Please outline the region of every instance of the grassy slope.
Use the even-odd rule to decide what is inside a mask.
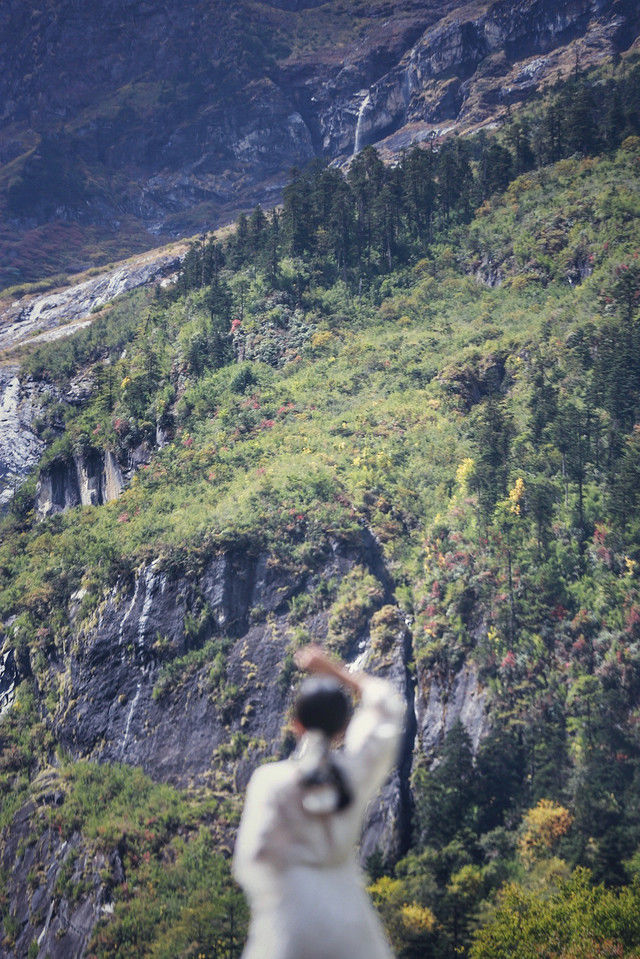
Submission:
[[[263,364],[254,364],[255,386],[240,394],[232,385],[237,370],[229,366],[188,383],[183,402],[182,425],[176,442],[161,452],[118,501],[96,511],[76,510],[19,534],[26,545],[10,560],[6,544],[4,584],[17,596],[29,581],[35,589],[49,562],[62,563],[72,542],[81,545],[85,526],[98,551],[136,564],[136,556],[161,553],[244,533],[258,535],[278,496],[307,513],[310,504],[331,504],[310,478],[324,477],[332,496],[344,495],[359,509],[366,491],[374,488],[406,517],[407,535],[385,534],[383,517],[375,513],[368,518],[382,535],[401,576],[413,577],[424,533],[434,515],[443,508],[458,465],[468,452],[466,418],[451,400],[448,375],[457,367],[478,367],[483,357],[504,351],[516,382],[512,397],[518,410],[518,368],[523,362],[523,350],[540,339],[540,330],[562,342],[573,327],[592,318],[597,310],[597,293],[611,263],[631,252],[637,224],[637,166],[634,154],[621,151],[617,159],[561,161],[556,170],[520,177],[505,196],[484,207],[464,235],[452,236],[452,246],[435,249],[433,257],[385,280],[383,301],[377,307],[340,287],[315,292],[308,316],[311,336],[299,355],[279,370]],[[198,309],[198,293],[172,307],[161,332],[150,331],[167,367],[172,360],[166,344]],[[588,245],[596,273],[576,290],[564,281],[563,256],[568,260],[577,238]],[[497,289],[487,288],[468,275],[479,262],[478,249],[504,267],[507,281]],[[108,417],[95,406],[79,415],[70,426],[78,441],[111,428]],[[108,324],[126,323],[130,339],[139,319],[155,308],[140,293],[131,302],[132,315],[124,303]],[[552,271],[552,281],[544,287],[539,279],[543,265]],[[127,371],[125,363],[113,373],[118,388]],[[257,305],[256,326],[264,320]],[[72,550],[82,557],[84,544]],[[46,553],[38,547],[49,541]]]

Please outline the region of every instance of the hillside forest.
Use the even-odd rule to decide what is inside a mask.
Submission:
[[[89,762],[56,741],[55,720],[65,705],[65,658],[97,616],[105,596],[151,559],[171,573],[195,569],[228,544],[269,552],[282,567],[312,565],[331,539],[348,541],[366,527],[380,545],[411,639],[412,680],[445,683],[466,664],[472,664],[487,695],[488,730],[476,745],[461,721],[449,730],[436,757],[419,757],[411,774],[411,828],[399,858],[368,857],[369,888],[399,959],[616,959],[640,954],[640,56],[631,53],[616,64],[572,77],[529,102],[497,130],[414,147],[389,166],[369,146],[344,171],[320,162],[293,171],[280,208],[241,216],[229,237],[194,239],[174,284],[138,290],[105,307],[75,337],[23,351],[21,374],[65,389],[79,370],[90,370],[94,388],[86,403],[73,405],[49,395],[37,425],[48,446],[40,468],[90,450],[110,450],[122,464],[144,442],[154,451],[115,502],[38,517],[35,511],[36,475],[18,491],[0,525],[0,623],[23,674],[16,701],[0,723],[0,825],[6,831],[30,801],[35,829],[81,834],[86,847],[107,857],[118,849],[124,874],[108,877],[115,907],[96,927],[87,955],[98,957],[239,957],[246,928],[246,906],[229,876],[228,855],[241,802],[230,775],[211,787],[185,788],[159,783],[126,764]],[[328,647],[347,657],[367,621],[374,647],[385,655],[399,626],[368,571],[356,565],[344,583],[330,582],[291,601],[289,650],[280,667],[286,687],[296,678],[291,652],[314,637],[298,624],[311,606],[328,612]],[[158,698],[206,665],[213,698],[233,711],[233,691],[225,674],[226,637],[212,629],[205,609],[189,623],[189,652],[173,659],[158,637]],[[53,767],[62,798],[55,806],[37,805],[43,775]],[[0,898],[5,949],[20,931],[8,895]],[[80,902],[88,887],[70,870],[58,893]],[[236,733],[219,755],[228,770],[248,744]]]

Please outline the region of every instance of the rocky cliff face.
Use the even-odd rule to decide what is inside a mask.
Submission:
[[[197,577],[172,577],[155,563],[139,570],[131,587],[115,589],[101,606],[94,620],[79,632],[70,661],[71,680],[56,720],[56,736],[75,756],[140,765],[151,775],[179,785],[199,781],[214,785],[228,774],[236,789],[243,789],[257,763],[286,749],[286,715],[293,694],[286,664],[291,638],[291,600],[321,583],[344,576],[357,562],[379,571],[380,558],[374,541],[368,535],[356,546],[334,542],[318,568],[303,572],[280,567],[272,556],[231,551],[212,558]],[[379,845],[389,854],[397,854],[404,839],[400,781],[397,777],[376,814],[364,847],[366,855]],[[391,651],[380,657],[371,646],[366,630],[348,654],[392,679],[408,701],[413,701],[407,671],[408,646],[402,629]],[[167,664],[210,642],[224,652],[224,669],[211,678],[211,661],[190,671],[174,685],[165,680]],[[315,635],[327,635],[327,612],[319,609],[301,624]],[[236,756],[229,755],[229,742],[243,743]],[[193,630],[194,620],[201,624],[196,639]]]
[[[44,444],[35,431],[34,422],[40,410],[41,399],[49,392],[45,385],[28,382],[21,382],[18,368],[14,366],[0,367],[0,509],[7,504],[16,490],[37,463],[44,449]]]
[[[0,168],[7,172],[0,208],[11,241],[0,238],[4,285],[31,277],[26,260],[40,263],[37,248],[64,233],[71,263],[89,246],[94,258],[108,232],[133,245],[156,245],[155,237],[209,228],[258,201],[276,203],[289,170],[317,155],[346,158],[358,147],[385,139],[390,152],[452,128],[471,129],[496,117],[546,82],[630,46],[640,29],[640,16],[635,0],[501,0],[470,3],[399,0],[361,5],[354,12],[342,3],[293,2],[245,4],[182,0],[167,8],[138,0],[83,7],[81,15],[72,0],[59,0],[35,11],[14,0],[0,11],[0,48],[5,66],[0,82]]]
[[[74,959],[84,955],[89,938],[98,920],[114,911],[110,893],[111,883],[121,881],[124,875],[117,850],[110,857],[88,851],[80,833],[76,832],[64,839],[55,828],[47,823],[47,812],[63,802],[64,797],[54,772],[41,774],[36,785],[36,801],[26,804],[16,816],[0,857],[1,866],[11,876],[5,888],[9,909],[18,929],[12,947],[3,952],[7,959],[34,955]]]
[[[430,761],[434,760],[447,734],[456,722],[462,721],[475,751],[489,730],[489,719],[486,708],[487,704],[486,692],[479,682],[477,672],[472,664],[465,664],[458,673],[448,677],[444,683],[441,679],[425,673],[417,684],[416,707],[417,735],[416,760],[423,756]]]
[[[516,3],[505,0],[480,7],[472,3],[446,16],[437,26],[426,31],[391,70],[363,91],[335,103],[322,118],[323,144],[328,153],[342,153],[390,138],[387,146],[391,149],[456,128],[469,129],[502,114],[509,104],[521,101],[560,72],[567,72],[571,62],[584,66],[630,45],[640,26],[637,7],[630,3],[613,3],[606,0],[579,0],[557,3],[546,0],[526,0]]]
[[[375,539],[366,531],[354,542],[332,541],[311,569],[292,569],[266,554],[229,550],[209,559],[197,573],[176,575],[155,562],[138,570],[132,583],[120,583],[106,597],[90,619],[79,622],[82,594],[74,595],[69,614],[76,634],[66,658],[49,660],[52,676],[57,675],[60,697],[53,721],[56,739],[74,757],[139,765],[154,778],[182,786],[203,784],[236,793],[244,788],[254,767],[268,758],[286,755],[292,743],[285,727],[294,689],[290,654],[292,629],[303,627],[319,639],[327,636],[328,610],[318,605],[301,620],[294,615],[296,597],[317,594],[319,585],[342,579],[356,565],[364,566],[380,583],[381,604],[395,611],[397,626],[381,643],[366,626],[344,652],[353,664],[389,678],[408,702],[406,733],[398,768],[370,810],[362,841],[363,861],[377,849],[385,858],[398,856],[408,842],[411,804],[410,771],[421,754],[432,760],[436,743],[458,717],[466,724],[476,746],[486,731],[483,694],[475,675],[465,669],[447,689],[426,677],[420,678],[416,695],[418,724],[414,714],[414,684],[411,673],[411,637],[393,598],[392,585]],[[122,863],[93,860],[78,834],[65,843],[48,828],[33,842],[34,808],[22,808],[2,846],[3,867],[10,873],[11,912],[19,924],[13,956],[22,956],[34,938],[54,959],[81,954],[95,924],[109,906],[107,874],[117,872],[122,882]],[[85,886],[72,902],[51,892],[66,862],[84,876]],[[52,773],[43,779],[42,807],[65,802]],[[21,677],[13,658],[6,668],[7,687]],[[35,894],[32,878],[34,869],[43,873]]]
[[[117,499],[124,487],[124,479],[119,465],[112,451],[90,451],[84,455],[77,455],[69,460],[56,460],[41,471],[38,482],[36,494],[36,508],[39,515],[44,517],[77,505],[95,506]]]
[[[92,322],[93,314],[126,292],[152,282],[170,282],[186,246],[178,244],[169,250],[160,249],[85,280],[45,294],[23,296],[0,308],[0,352],[6,351],[9,356],[22,347],[70,336]],[[6,505],[39,461],[46,446],[36,427],[44,404],[54,399],[75,404],[83,402],[92,387],[90,371],[80,371],[64,394],[47,383],[20,376],[20,367],[14,361],[0,366],[0,510]],[[99,453],[52,464],[41,474],[37,496],[37,508],[42,516],[75,505],[93,505],[117,498],[124,484],[122,469],[110,453]],[[135,468],[135,460],[126,467]]]
[[[15,690],[19,676],[19,672],[16,663],[13,649],[9,648],[4,650],[0,656],[0,716],[11,706],[15,698]]]

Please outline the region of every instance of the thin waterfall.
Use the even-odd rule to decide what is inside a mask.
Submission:
[[[355,133],[353,156],[354,156],[361,150],[361,130],[363,115],[370,103],[370,94],[368,91],[361,104],[358,115]]]
[[[132,717],[138,700],[140,695],[141,687],[141,682],[138,681],[135,695],[131,703],[126,722],[124,734],[120,750],[120,758],[122,759],[127,745]]]

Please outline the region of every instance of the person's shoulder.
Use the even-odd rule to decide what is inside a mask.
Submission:
[[[275,791],[289,786],[296,778],[295,764],[290,760],[284,760],[282,761],[265,763],[257,768],[252,775],[249,784],[252,789]]]
[[[392,683],[387,679],[368,675],[362,679],[362,706],[379,712],[388,718],[402,719],[406,711],[406,703]]]

